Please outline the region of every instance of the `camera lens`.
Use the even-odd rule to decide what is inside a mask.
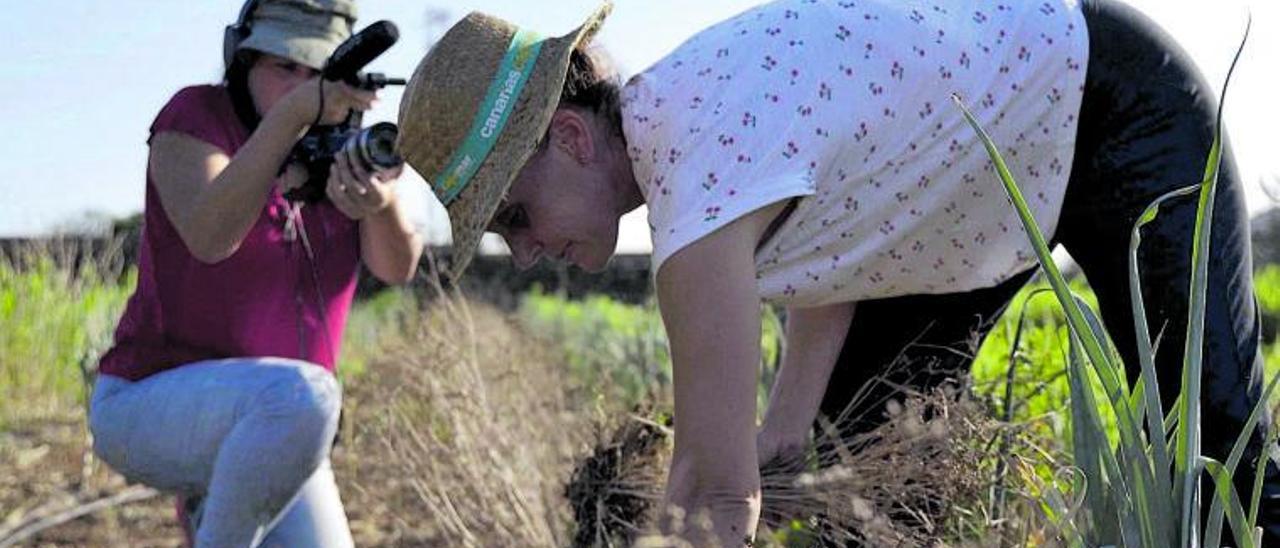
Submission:
[[[353,147],[364,168],[368,170],[393,168],[401,164],[403,160],[396,151],[396,143],[398,135],[398,127],[394,124],[387,122],[380,122],[363,129],[347,143],[347,147]]]

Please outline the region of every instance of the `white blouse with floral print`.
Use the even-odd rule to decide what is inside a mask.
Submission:
[[[1034,265],[1032,250],[981,143],[950,98],[959,94],[995,140],[1046,235],[1055,229],[1069,175],[1088,55],[1088,35],[1076,1],[776,0],[702,31],[624,87],[623,122],[632,164],[648,206],[655,274],[669,256],[735,219],[778,201],[799,198],[794,211],[755,256],[761,297],[780,304],[808,306],[912,294],[960,292],[995,285]]]

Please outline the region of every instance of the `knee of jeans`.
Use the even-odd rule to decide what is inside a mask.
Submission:
[[[95,405],[89,409],[87,420],[92,443],[92,449],[94,453],[105,460],[109,460],[109,454],[112,452],[108,450],[107,437],[111,434],[104,429],[104,425],[101,422],[101,414]]]
[[[264,395],[263,406],[269,414],[285,419],[293,434],[305,437],[327,437],[333,433],[341,405],[341,393],[339,385],[332,374],[316,366],[306,366],[288,370],[279,381],[273,383]],[[313,441],[327,445],[331,440],[319,438]]]
[[[101,406],[92,406],[88,415],[88,426],[91,436],[92,452],[115,471],[131,479],[136,481],[136,472],[131,464],[129,444],[130,432],[134,426],[125,420],[117,413],[113,413],[103,410]]]
[[[96,439],[110,423],[110,419],[106,419],[104,408],[107,404],[108,397],[120,390],[128,383],[122,380],[118,380],[104,375],[99,375],[92,391],[88,412],[87,421],[90,432]]]
[[[101,437],[101,416],[96,405],[91,405],[88,410],[87,417],[87,427],[94,441],[95,449],[97,444],[97,439]]]

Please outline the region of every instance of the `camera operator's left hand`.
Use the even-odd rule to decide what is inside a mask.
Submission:
[[[395,201],[394,183],[403,171],[403,164],[394,168],[372,172],[364,169],[358,161],[351,160],[348,156],[348,150],[337,153],[326,186],[326,193],[331,202],[344,214],[354,220],[361,220],[383,210]]]

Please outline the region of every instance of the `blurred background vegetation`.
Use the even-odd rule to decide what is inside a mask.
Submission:
[[[621,267],[603,282],[546,266],[524,274],[504,270],[505,258],[497,257],[491,267],[496,273],[460,290],[440,285],[425,274],[408,288],[385,288],[365,279],[350,319],[338,371],[347,388],[347,417],[335,462],[359,545],[418,545],[492,529],[492,515],[482,524],[433,522],[439,481],[463,482],[474,490],[486,478],[519,477],[521,458],[545,441],[557,446],[551,454],[536,453],[545,475],[530,478],[517,497],[543,516],[513,515],[509,533],[532,521],[543,523],[540,535],[520,537],[529,542],[563,544],[572,536],[572,519],[563,504],[564,485],[574,462],[600,443],[612,418],[639,412],[651,417],[669,416],[671,369],[663,328],[649,289],[645,258],[622,258]],[[114,326],[137,279],[132,260],[137,221],[116,222],[107,238],[63,237],[3,244],[0,256],[0,479],[0,536],[37,517],[120,492],[125,484],[87,456],[83,418],[96,358],[109,346]],[[1027,297],[1044,284],[1035,281],[1018,296],[977,351],[969,393],[990,418],[1010,426],[1019,441],[1012,446],[1023,469],[1048,481],[1066,464],[1071,433],[1064,319],[1051,294]],[[44,531],[30,540],[39,545],[104,545],[148,539],[156,545],[178,545],[170,504],[156,497],[148,502],[98,512]],[[1264,323],[1266,367],[1271,375],[1280,367],[1276,332],[1280,322],[1280,268],[1272,254],[1280,231],[1255,229],[1255,286]],[[763,306],[761,409],[782,350],[782,313]],[[1026,497],[1012,497],[1001,510],[984,505],[983,512],[1026,516]],[[529,386],[539,386],[540,398],[512,400]],[[1028,322],[1016,348],[1011,347],[1018,317]],[[1076,276],[1075,288],[1092,301],[1086,281]],[[506,439],[498,450],[477,439]],[[1279,224],[1280,216],[1268,215],[1255,222]],[[490,419],[466,423],[464,412]],[[427,521],[405,519],[414,511],[422,512]],[[533,423],[503,422],[524,415]],[[476,536],[476,546],[497,539]],[[423,460],[423,454],[436,455],[434,465]]]

